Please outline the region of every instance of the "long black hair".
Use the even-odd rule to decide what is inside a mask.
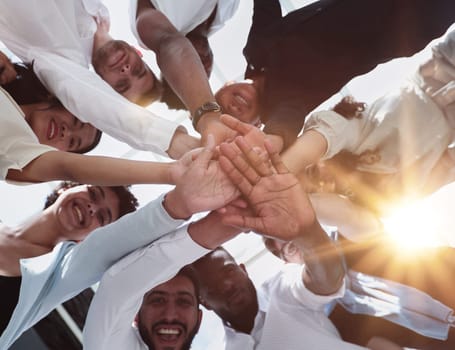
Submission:
[[[37,77],[33,71],[32,65],[20,63],[14,63],[14,67],[17,73],[17,76],[15,80],[2,86],[12,97],[16,102],[17,104],[22,105],[43,102],[54,102],[55,98],[54,99]]]

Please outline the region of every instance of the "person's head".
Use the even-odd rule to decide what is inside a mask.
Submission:
[[[232,116],[246,123],[256,125],[260,122],[259,115],[259,103],[257,87],[250,81],[245,81],[243,82],[229,82],[227,83],[215,93],[215,99],[221,107],[223,112]]]
[[[246,271],[244,264],[237,264],[232,256],[224,248],[217,248],[217,249],[198,260],[192,264],[199,282],[201,303],[208,309],[212,310],[226,322],[232,325],[242,322],[247,322],[256,316],[258,308],[258,304],[256,290]]]
[[[21,109],[24,111],[25,119],[37,137],[40,143],[44,144],[57,148],[58,150],[77,153],[85,153],[93,149],[99,143],[102,133],[91,124],[82,122],[61,105],[58,101],[54,100],[49,102],[44,102],[27,105],[21,105]]]
[[[263,237],[263,241],[265,246],[268,251],[278,258],[285,262],[289,263],[304,264],[303,255],[296,245],[291,241],[287,241],[289,242],[279,240],[274,238],[267,237]]]
[[[59,184],[52,193],[47,196],[44,207],[44,210],[50,211],[55,217],[61,238],[78,241],[83,239],[92,231],[97,228],[108,224],[115,221],[122,216],[128,213],[135,211],[138,205],[137,200],[127,187],[123,186],[108,187],[85,185],[67,181]]]
[[[110,85],[119,93],[132,102],[142,105],[146,105],[160,99],[161,94],[161,84],[148,65],[143,60],[137,50],[124,41],[118,40],[109,40],[93,53],[92,62],[95,71]]]
[[[139,311],[136,317],[136,323],[141,337],[150,350],[186,350],[190,349],[192,341],[199,329],[202,317],[202,312],[199,307],[198,290],[197,282],[193,276],[190,268],[185,267],[174,277],[168,281],[157,286],[152,289],[145,294]]]

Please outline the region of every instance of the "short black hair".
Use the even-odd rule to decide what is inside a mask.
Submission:
[[[131,192],[129,186],[106,186],[110,189],[115,193],[119,200],[119,218],[128,213],[133,212],[136,210],[139,204],[137,199]],[[74,187],[81,185],[83,185],[79,183],[70,181],[64,181],[59,183],[59,184],[46,198],[43,210],[47,208],[53,204],[61,194],[61,192]]]

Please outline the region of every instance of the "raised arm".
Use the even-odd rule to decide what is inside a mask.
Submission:
[[[193,116],[197,109],[207,102],[215,100],[208,81],[207,76],[198,54],[189,40],[174,27],[163,13],[150,6],[149,2],[139,1],[138,6],[136,26],[140,38],[147,47],[156,53],[158,65],[167,81],[171,87],[181,99]],[[219,143],[233,136],[232,132],[218,121],[221,112],[204,113],[195,128],[201,133],[204,145],[210,132],[215,135],[216,142]]]
[[[305,256],[306,264],[302,278],[305,285],[309,290],[317,294],[324,295],[332,294],[339,289],[343,282],[344,272],[341,259],[336,247],[320,226],[307,195],[296,178],[285,166],[277,153],[272,151],[270,144],[266,141],[266,146],[269,156],[265,158],[254,150],[241,137],[236,139],[236,144],[241,152],[236,151],[236,147],[229,144],[222,144],[221,148],[222,156],[220,160],[221,166],[248,201],[255,215],[251,216],[229,215],[222,220],[225,224],[248,228],[259,233],[286,241],[293,240]]]

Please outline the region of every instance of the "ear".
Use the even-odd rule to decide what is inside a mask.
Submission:
[[[139,57],[143,58],[143,54],[141,50],[136,47],[132,46],[131,46],[138,55]]]
[[[213,310],[208,304],[202,297],[199,297],[200,304],[204,306],[205,309],[206,307],[206,309],[211,311],[212,310]]]
[[[138,325],[138,317],[139,317],[137,313],[136,315],[133,322],[133,325],[136,329]]]
[[[238,265],[240,266],[239,267],[244,271],[247,276],[248,274],[248,273],[244,264],[242,263]]]
[[[203,315],[203,313],[201,309],[198,309],[198,317],[197,330],[199,330],[199,326],[200,327]]]

